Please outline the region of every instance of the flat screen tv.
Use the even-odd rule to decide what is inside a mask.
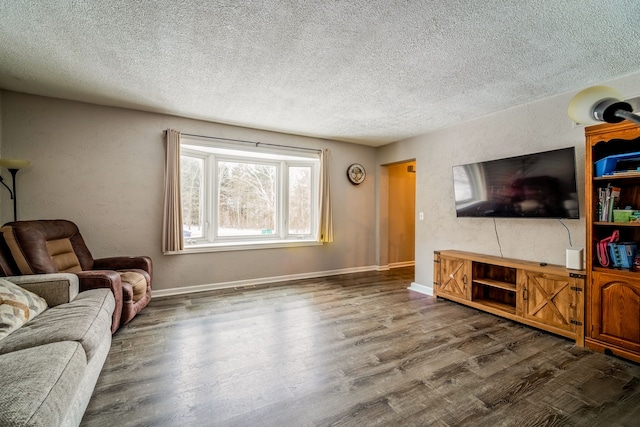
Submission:
[[[483,162],[454,166],[453,171],[456,217],[550,218],[571,219],[579,219],[579,205],[577,193],[575,151],[574,147],[555,150]]]

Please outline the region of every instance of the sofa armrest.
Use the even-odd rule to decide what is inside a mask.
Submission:
[[[53,273],[51,274],[42,274],[19,276],[10,276],[5,279],[23,288],[40,296],[46,300],[49,307],[71,302],[79,294],[79,281],[76,275],[68,273]]]

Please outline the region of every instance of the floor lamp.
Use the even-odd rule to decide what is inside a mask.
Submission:
[[[19,170],[28,166],[29,166],[30,162],[25,160],[5,159],[0,159],[0,167],[7,168],[10,172],[12,176],[12,189],[6,184],[0,175],[0,182],[3,186],[9,190],[11,197],[13,201],[13,217],[15,222],[17,219],[17,205],[16,182],[16,175]]]

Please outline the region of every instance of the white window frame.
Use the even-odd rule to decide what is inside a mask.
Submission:
[[[185,238],[185,249],[181,252],[201,252],[235,250],[258,249],[297,246],[321,245],[319,237],[319,186],[320,170],[319,153],[312,151],[280,148],[276,149],[251,146],[247,144],[220,143],[195,137],[183,137],[181,143],[181,156],[185,156],[205,159],[204,163],[201,206],[203,219],[202,238]],[[218,203],[217,198],[218,185],[217,181],[218,177],[217,166],[220,161],[240,162],[273,165],[277,167],[276,212],[276,233],[263,235],[239,236],[219,236],[217,228]],[[288,167],[311,167],[311,221],[310,234],[288,234]]]
[[[210,179],[208,175],[209,168],[207,166],[207,155],[200,151],[192,150],[185,148],[181,148],[181,157],[183,156],[190,157],[202,160],[204,165],[202,173],[202,177],[203,183],[208,181]],[[207,197],[205,193],[205,190],[201,184],[200,191],[201,222],[206,225],[207,219],[208,210],[207,201]],[[185,245],[186,243],[189,238],[185,238]],[[202,229],[203,235],[206,232]],[[183,195],[181,193],[181,200]]]

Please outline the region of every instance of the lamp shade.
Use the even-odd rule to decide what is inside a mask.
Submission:
[[[30,161],[25,160],[11,159],[4,159],[0,158],[0,167],[4,167],[8,169],[20,169],[26,167],[30,165]]]
[[[602,120],[597,120],[594,115],[594,110],[602,101],[610,99],[621,100],[622,96],[618,91],[610,87],[604,86],[595,86],[584,89],[573,97],[568,106],[568,115],[576,123],[587,125],[602,123]]]

